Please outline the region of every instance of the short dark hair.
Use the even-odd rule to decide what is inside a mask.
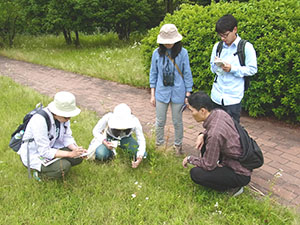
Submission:
[[[175,43],[171,50],[171,58],[174,59],[175,59],[180,52],[182,48],[182,43],[183,42],[179,41]],[[167,48],[162,44],[159,44],[159,48],[158,51],[160,56],[164,56],[166,52]]]
[[[188,102],[191,106],[199,111],[201,108],[205,108],[206,109],[210,112],[214,107],[213,103],[211,99],[206,93],[202,91],[199,91],[194,93],[188,97]]]
[[[237,27],[238,22],[237,21],[234,16],[230,15],[232,14],[227,14],[222,17],[217,21],[215,31],[220,34],[222,34],[228,31],[233,31],[234,28]]]

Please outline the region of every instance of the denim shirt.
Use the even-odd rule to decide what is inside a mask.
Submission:
[[[155,98],[159,101],[165,103],[169,103],[170,101],[177,104],[183,104],[184,102],[186,92],[191,92],[193,85],[193,80],[191,71],[190,66],[188,54],[187,50],[183,48],[176,58],[175,57],[175,62],[178,66],[182,73],[184,78],[183,79],[175,66],[170,59],[166,56],[160,56],[158,52],[158,48],[153,52],[149,78],[150,84],[150,88],[155,88]],[[168,65],[170,71],[174,71],[175,76],[174,77],[174,86],[163,86],[163,69]],[[172,51],[167,50],[170,56]]]
[[[229,47],[223,42],[223,48],[221,53],[220,58],[227,63],[231,64],[231,71],[227,72],[223,71],[222,68],[215,65],[214,60],[216,55],[216,51],[218,43],[215,44],[212,51],[210,62],[211,67],[211,71],[217,75],[217,78],[213,84],[211,95],[212,100],[217,104],[221,105],[223,100],[225,106],[227,105],[231,105],[240,103],[244,95],[244,76],[250,76],[254,75],[257,71],[257,64],[256,53],[252,44],[247,42],[245,46],[245,66],[241,66],[238,58],[238,54],[234,55],[237,51],[237,45],[241,39],[238,35],[236,39]]]

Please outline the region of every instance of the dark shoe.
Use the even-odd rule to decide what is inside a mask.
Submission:
[[[228,193],[231,197],[235,197],[243,193],[243,189],[244,191],[243,187],[235,187],[237,188],[233,188],[229,190],[228,189]]]
[[[183,154],[182,145],[174,145],[173,147],[176,152],[177,155],[182,155]]]
[[[161,151],[165,149],[167,147],[163,144],[160,144],[156,143],[156,150]]]

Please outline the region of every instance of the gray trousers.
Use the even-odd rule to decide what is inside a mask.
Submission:
[[[51,164],[47,166],[42,165],[41,170],[41,174],[51,178],[60,178],[67,174],[72,166],[73,166],[77,165],[81,163],[83,159],[81,158],[60,158],[62,159],[58,160]],[[71,150],[67,148],[64,148],[59,150],[67,151],[71,151]]]
[[[182,104],[176,104],[171,102],[169,103],[164,103],[156,100],[156,145],[160,145],[164,144],[164,128],[166,123],[168,106],[170,105],[172,112],[172,119],[175,132],[175,137],[174,144],[176,145],[180,145],[182,144],[183,134],[183,129],[182,114],[181,110]]]

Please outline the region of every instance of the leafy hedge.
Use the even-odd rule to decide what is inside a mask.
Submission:
[[[212,47],[219,39],[215,31],[215,23],[222,16],[229,13],[233,14],[238,20],[238,33],[242,38],[250,41],[254,46],[256,50],[258,63],[258,72],[251,80],[251,85],[246,93],[242,103],[244,108],[250,115],[255,117],[260,115],[271,116],[275,115],[278,119],[288,120],[294,122],[300,122],[300,37],[300,2],[297,0],[271,0],[251,1],[247,2],[227,2],[213,3],[206,7],[195,5],[182,5],[180,10],[171,15],[168,14],[160,26],[149,30],[148,35],[142,41],[142,51],[145,59],[144,62],[148,72],[149,70],[151,57],[153,50],[157,47],[156,40],[157,35],[161,26],[166,23],[173,23],[177,26],[179,31],[183,36],[183,45],[188,50],[194,81],[194,90],[205,90],[208,94],[210,92],[214,76],[211,72],[209,63]]]

